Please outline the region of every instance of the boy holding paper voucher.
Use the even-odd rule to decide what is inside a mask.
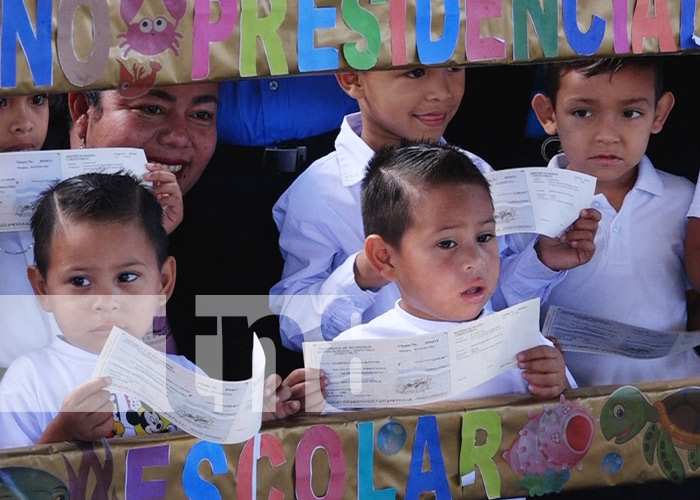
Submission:
[[[568,271],[566,276],[552,291],[542,306],[543,316],[549,306],[553,305],[636,326],[657,330],[686,331],[686,292],[688,288],[683,262],[688,208],[693,196],[693,184],[686,179],[656,170],[645,154],[649,136],[660,132],[674,104],[674,96],[662,88],[662,70],[657,60],[646,58],[583,60],[549,66],[545,94],[537,94],[531,103],[546,133],[559,135],[563,153],[551,159],[548,168],[563,168],[593,175],[597,180],[593,206],[603,214],[595,239],[596,253],[586,266]],[[580,386],[619,384],[696,376],[700,375],[700,360],[693,350],[653,360],[640,360],[602,354],[564,353],[567,364]],[[510,242],[523,249],[523,239],[513,238]]]
[[[491,313],[490,300],[498,283],[500,262],[493,207],[488,182],[469,158],[451,146],[436,144],[418,144],[381,149],[371,161],[362,186],[362,214],[366,238],[364,252],[374,271],[384,279],[396,283],[401,297],[392,309],[369,322],[341,333],[335,340],[360,340],[404,337],[448,330]],[[460,398],[531,392],[537,396],[549,398],[557,396],[570,386],[562,354],[540,335],[540,345],[521,352],[517,355],[519,369],[512,369],[460,394]]]
[[[140,425],[147,433],[172,431],[172,425],[135,399],[123,394],[111,394],[106,390],[110,383],[109,378],[91,378],[100,353],[113,327],[117,326],[140,340],[150,329],[156,312],[169,298],[175,282],[175,260],[167,255],[167,237],[162,222],[162,208],[151,192],[130,175],[92,173],[71,178],[57,184],[42,194],[32,219],[36,265],[29,267],[28,275],[41,306],[54,314],[62,335],[55,337],[50,345],[24,355],[13,362],[0,384],[0,448],[5,448],[69,440],[95,440],[105,436],[135,435]],[[301,402],[290,397],[302,398],[305,387],[303,373],[293,373],[289,378],[295,387],[281,382],[277,376],[269,378],[265,391],[268,396],[275,395],[280,405],[266,419],[290,415],[300,410]],[[196,367],[182,356],[169,356],[177,363],[194,371]]]
[[[465,69],[453,67],[418,67],[407,70],[377,71],[339,73],[337,78],[342,90],[358,101],[360,112],[346,116],[335,144],[335,151],[317,161],[299,176],[273,207],[273,217],[280,232],[279,245],[285,261],[282,278],[270,291],[273,303],[280,311],[280,329],[284,346],[300,351],[303,341],[330,340],[351,326],[368,321],[392,308],[399,296],[399,291],[395,284],[378,275],[363,251],[364,239],[360,202],[360,190],[367,163],[379,148],[398,144],[401,138],[416,141],[441,141],[443,133],[459,107],[464,92]],[[525,264],[512,263],[500,289],[499,307],[514,304],[546,294],[549,287],[562,275],[558,271],[586,262],[593,249],[591,244],[597,225],[598,214],[589,210],[573,224],[574,229],[561,238],[543,238],[538,243],[537,252],[530,250],[511,258]],[[483,173],[493,170],[483,159],[462,150]]]

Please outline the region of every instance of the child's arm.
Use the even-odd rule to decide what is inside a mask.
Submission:
[[[36,444],[42,444],[74,440],[87,441],[99,440],[111,431],[114,423],[113,416],[113,406],[109,398],[110,393],[104,389],[112,382],[108,377],[92,379],[67,394],[63,401],[59,414],[54,418],[40,437]]]
[[[566,366],[561,352],[553,346],[541,345],[521,352],[517,356],[519,366],[523,371],[522,376],[528,383],[528,389],[532,394],[544,398],[552,398],[561,394],[564,389],[570,388],[566,373]]]
[[[329,383],[322,371],[310,368],[300,368],[289,374],[283,382],[280,376],[275,374],[267,378],[265,385],[265,406],[266,410],[263,414],[263,421],[285,418],[299,412],[314,413],[320,413],[325,403],[325,389]]]
[[[556,271],[570,269],[586,263],[592,258],[595,251],[594,239],[598,228],[598,224],[601,219],[600,211],[590,208],[582,210],[579,217],[564,235],[558,238],[550,238],[542,235],[535,247],[538,258],[549,268]]]
[[[160,164],[152,163],[147,163],[146,166],[149,171],[143,175],[144,180],[153,182],[153,192],[163,208],[163,225],[167,234],[171,234],[183,220],[184,214],[183,196],[175,175]]]

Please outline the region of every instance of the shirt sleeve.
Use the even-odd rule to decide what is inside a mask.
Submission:
[[[566,271],[553,271],[539,260],[534,247],[537,242],[536,238],[525,245],[518,244],[516,239],[506,237],[506,247],[501,254],[501,269],[498,288],[492,301],[496,311],[538,297],[542,302],[546,301],[550,292],[566,275]]]

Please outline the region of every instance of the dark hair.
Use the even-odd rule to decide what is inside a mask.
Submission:
[[[390,244],[398,248],[402,237],[413,222],[413,206],[421,187],[433,187],[449,184],[468,184],[482,187],[490,194],[489,183],[465,153],[450,145],[434,143],[410,143],[403,141],[398,145],[379,149],[368,165],[366,175],[363,181],[361,198],[362,212],[365,235],[376,234],[381,236]]]
[[[111,174],[97,173],[88,173],[56,183],[41,194],[30,222],[34,239],[34,248],[35,262],[42,276],[46,277],[52,240],[58,226],[66,222],[132,222],[141,226],[152,243],[160,267],[167,258],[167,236],[162,223],[162,208],[153,193],[139,182],[133,175],[122,173]]]
[[[572,71],[578,72],[587,78],[602,74],[613,74],[624,68],[634,67],[652,70],[654,76],[655,98],[657,103],[663,94],[663,72],[662,61],[654,57],[628,57],[622,58],[580,59],[556,63],[546,64],[545,93],[556,107],[556,96],[561,84],[561,78]]]

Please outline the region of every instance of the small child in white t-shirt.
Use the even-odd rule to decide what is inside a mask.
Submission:
[[[92,378],[93,369],[113,327],[117,326],[136,338],[142,339],[151,329],[154,316],[172,294],[176,273],[175,260],[167,254],[167,235],[162,223],[162,209],[154,194],[129,175],[92,173],[64,180],[43,193],[32,218],[35,264],[28,269],[29,279],[40,303],[45,310],[53,313],[61,333],[49,345],[21,356],[12,363],[0,383],[0,449],[71,440],[93,441],[101,438],[165,432],[174,429],[167,419],[128,394],[109,393],[109,378]],[[304,401],[308,407],[315,394],[306,391],[308,370],[296,370],[283,383],[278,376],[268,378],[265,389],[272,409],[263,415],[263,420],[286,417],[301,410]],[[197,368],[184,357],[170,355],[171,359],[193,371]],[[323,389],[316,383],[319,394]]]

